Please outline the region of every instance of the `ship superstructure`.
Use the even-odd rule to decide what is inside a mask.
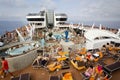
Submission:
[[[64,13],[56,13],[52,10],[43,10],[45,11],[41,11],[38,13],[30,13],[26,16],[27,20],[30,24],[30,25],[35,27],[36,28],[52,27],[57,26],[60,24],[65,24],[65,23],[67,20],[67,15]]]

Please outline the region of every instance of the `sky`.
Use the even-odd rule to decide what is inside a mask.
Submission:
[[[80,21],[78,20],[89,21],[120,21],[120,0],[0,0],[0,20],[16,21],[22,21],[26,20],[26,15],[29,13],[37,13],[42,10],[47,9],[51,9],[55,11],[57,13],[66,13],[68,17],[69,20],[75,20]]]

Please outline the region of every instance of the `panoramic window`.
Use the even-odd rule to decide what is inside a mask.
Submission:
[[[31,21],[44,21],[44,18],[29,18],[26,20]]]
[[[42,23],[36,23],[36,25],[42,25]]]
[[[106,39],[112,39],[114,37],[102,36],[100,37],[96,37],[94,40]]]
[[[68,19],[66,18],[56,18],[56,21],[66,21]]]

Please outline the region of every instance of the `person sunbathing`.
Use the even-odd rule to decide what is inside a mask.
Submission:
[[[109,80],[109,76],[106,74],[105,75],[102,71],[102,74],[97,76],[96,79],[99,80]]]
[[[57,69],[61,69],[61,64],[59,62],[55,62],[51,64],[46,67],[51,71],[55,71]]]
[[[102,66],[101,65],[97,65],[95,69],[96,74],[101,75],[103,72]]]
[[[94,73],[94,68],[91,64],[90,67],[85,71],[85,75],[89,77],[93,75]]]

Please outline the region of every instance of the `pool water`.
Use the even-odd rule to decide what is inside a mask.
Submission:
[[[34,48],[34,47],[29,45],[26,45],[22,46],[22,47],[11,50],[8,54],[13,55],[18,55],[23,54],[23,53],[28,51]]]
[[[53,36],[57,39],[59,40],[63,38],[65,38],[65,34],[64,33],[58,34],[60,33],[55,33]],[[68,38],[71,38],[70,34],[69,33]]]
[[[60,39],[64,37],[60,34],[54,34],[54,36],[56,39]]]

